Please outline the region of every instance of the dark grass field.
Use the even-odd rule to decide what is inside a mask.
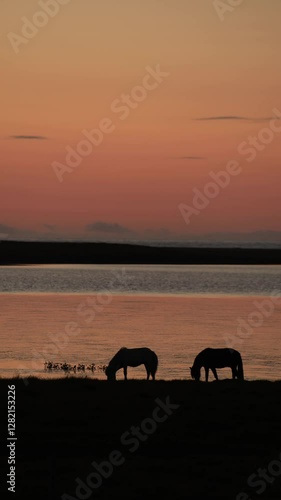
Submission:
[[[183,499],[230,499],[245,500],[258,498],[267,500],[280,499],[281,477],[281,382],[269,382],[265,381],[243,382],[228,380],[210,383],[187,381],[121,381],[114,383],[88,379],[70,378],[50,381],[29,378],[27,387],[21,379],[0,380],[1,402],[1,491],[7,492],[6,482],[7,466],[7,385],[16,384],[16,492],[0,497],[36,500],[76,499],[155,499],[160,498]],[[113,465],[103,464],[103,477],[91,463],[108,462],[110,456]],[[77,478],[88,488],[77,491]],[[258,478],[259,470],[266,469],[266,479]],[[177,407],[164,409],[163,405],[168,401]],[[248,479],[252,474],[252,487],[248,483]],[[141,428],[133,430],[132,426]]]

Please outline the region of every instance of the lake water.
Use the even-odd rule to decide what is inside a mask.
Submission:
[[[281,266],[150,266],[138,265],[130,266],[106,265],[47,265],[41,266],[0,267],[0,376],[31,375],[51,377],[59,375],[44,372],[44,361],[105,365],[121,346],[131,347],[146,346],[156,351],[159,358],[158,379],[190,379],[189,369],[197,353],[206,347],[232,347],[241,351],[246,379],[281,379]],[[127,369],[129,378],[143,378],[145,373],[144,367]],[[219,378],[230,378],[231,373],[229,369],[218,370]],[[87,372],[88,377],[106,378],[102,371]],[[118,378],[124,377],[120,371]]]

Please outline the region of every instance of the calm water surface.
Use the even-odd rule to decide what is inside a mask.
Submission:
[[[0,337],[0,376],[22,375],[53,376],[44,372],[44,360],[61,362],[106,364],[120,347],[148,346],[157,352],[159,359],[158,378],[168,379],[179,378],[190,379],[189,368],[198,352],[206,347],[221,347],[232,346],[241,352],[244,362],[245,375],[247,379],[281,379],[281,266],[125,266],[66,265],[62,266],[40,266],[0,267]],[[130,377],[141,378],[145,375],[144,367],[127,369]],[[219,370],[219,378],[230,378],[230,369]],[[94,377],[105,378],[103,372],[95,372]],[[273,293],[278,297],[273,300]]]

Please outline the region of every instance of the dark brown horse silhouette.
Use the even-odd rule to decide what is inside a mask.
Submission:
[[[230,367],[232,371],[232,378],[235,379],[235,378],[243,380],[244,378],[243,368],[243,364],[241,356],[239,352],[233,349],[229,348],[214,349],[212,348],[206,348],[197,355],[195,359],[192,367],[190,367],[192,379],[193,378],[196,380],[200,380],[200,371],[203,366],[205,370],[206,383],[208,381],[209,369],[213,372],[215,379],[218,380],[216,368]]]
[[[116,380],[116,373],[119,369],[123,368],[125,381],[127,378],[127,366],[135,367],[144,364],[147,374],[147,381],[151,375],[152,379],[155,380],[155,375],[157,370],[158,364],[158,358],[154,351],[153,351],[148,348],[137,348],[129,349],[124,347],[119,350],[111,360],[108,365],[105,371],[108,380]]]

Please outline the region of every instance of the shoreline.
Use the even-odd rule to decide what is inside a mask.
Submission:
[[[25,386],[30,382],[56,383],[67,382],[81,383],[86,382],[111,385],[116,384],[140,384],[144,383],[153,384],[163,384],[167,383],[175,384],[190,383],[197,384],[196,381],[190,378],[159,379],[147,381],[145,378],[130,378],[126,381],[123,379],[117,379],[113,382],[109,382],[106,378],[102,379],[89,376],[77,376],[69,375],[53,376],[49,378],[46,376],[38,377],[40,376],[29,375],[25,377],[17,375],[9,377],[2,376],[0,372],[0,384],[4,382],[9,383],[22,382]],[[254,379],[234,380],[231,378],[222,378],[217,381],[215,379],[211,379],[206,383],[203,376],[198,384],[221,384],[225,383],[242,384],[250,384],[267,383],[272,384],[277,383],[281,383],[281,375],[279,379]]]

